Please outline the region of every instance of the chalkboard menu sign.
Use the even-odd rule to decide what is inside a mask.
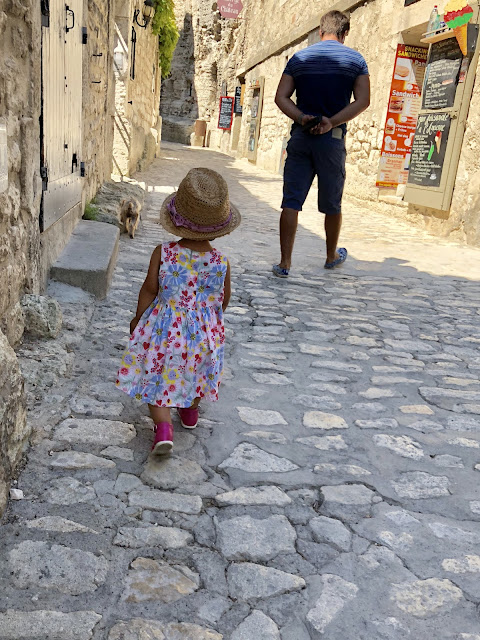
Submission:
[[[440,185],[451,120],[449,113],[440,113],[419,114],[412,148],[411,161],[408,177],[408,183],[428,187],[439,187]]]
[[[432,44],[425,77],[423,96],[423,109],[443,109],[451,107],[454,105],[455,98],[461,64],[463,59],[463,55],[456,39],[454,37]]]
[[[233,114],[234,98],[232,97],[222,96],[220,99],[219,113],[218,128],[226,130],[230,130],[232,125]]]
[[[242,92],[242,87],[238,85],[235,89],[234,114],[242,114],[243,108],[241,104]]]

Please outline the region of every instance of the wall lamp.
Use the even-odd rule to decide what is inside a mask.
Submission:
[[[138,18],[140,13],[140,9],[135,9],[133,19],[138,26],[142,28],[146,28],[155,13],[155,9],[153,0],[145,0],[142,11],[143,21],[144,21],[142,25],[138,20]]]

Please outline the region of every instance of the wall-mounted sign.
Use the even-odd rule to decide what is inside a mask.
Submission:
[[[0,193],[7,190],[8,186],[8,157],[7,138],[7,134],[6,125],[0,123]]]
[[[413,145],[410,169],[408,176],[408,183],[428,187],[439,187],[441,180],[445,155],[450,128],[451,119],[449,113],[437,113],[419,114]]]
[[[219,113],[218,128],[225,130],[230,130],[232,125],[233,115],[234,97],[223,96],[220,98]]]
[[[220,13],[223,18],[232,19],[236,19],[243,8],[242,0],[219,0],[217,5]]]
[[[234,112],[236,114],[242,114],[243,110],[242,101],[243,103],[242,97],[243,99],[243,93],[245,85],[240,85],[235,88]]]
[[[405,6],[408,6],[415,3],[419,1],[420,0],[405,0]]]
[[[428,48],[406,45],[398,45],[392,80],[379,168],[376,187],[395,187],[399,184],[406,184],[411,154],[411,149],[421,101],[421,90],[428,52]]]

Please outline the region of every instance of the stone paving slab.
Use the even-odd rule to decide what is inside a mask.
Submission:
[[[133,241],[123,236],[109,295],[101,302],[58,282],[50,286],[62,307],[64,327],[58,338],[47,343],[26,342],[21,356],[34,434],[26,465],[17,482],[25,498],[11,503],[0,526],[0,640],[269,640],[403,640],[411,638],[478,640],[480,593],[480,252],[415,230],[400,221],[345,203],[343,241],[350,253],[344,268],[325,273],[321,217],[316,213],[314,189],[301,216],[290,279],[279,281],[269,271],[278,257],[278,213],[281,179],[221,154],[166,144],[162,156],[140,177],[147,190],[143,225]],[[203,404],[198,429],[187,433],[174,419],[175,454],[163,462],[149,457],[152,433],[147,410],[114,388],[115,375],[152,249],[170,237],[155,223],[161,202],[191,167],[203,164],[221,171],[229,182],[232,200],[241,207],[243,222],[238,232],[215,243],[228,254],[232,267],[232,302],[226,314],[226,368],[218,404]]]

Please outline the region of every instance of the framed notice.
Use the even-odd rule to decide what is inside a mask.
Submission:
[[[406,184],[407,180],[413,140],[421,103],[421,91],[428,52],[427,48],[400,44],[397,48],[389,99],[376,187],[395,187],[400,184]]]
[[[450,128],[451,118],[449,113],[438,112],[419,115],[412,149],[410,170],[408,177],[408,183],[428,187],[439,187],[441,180]]]
[[[234,101],[234,97],[223,96],[220,98],[219,113],[218,128],[225,130],[230,130],[232,126],[233,115]]]
[[[463,59],[463,55],[455,37],[432,44],[427,66],[423,95],[423,101],[422,108],[430,110],[451,108],[454,104]]]

